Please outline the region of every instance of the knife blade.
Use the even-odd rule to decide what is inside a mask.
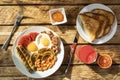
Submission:
[[[77,44],[79,35],[78,32],[77,32],[74,39],[74,43],[72,44],[70,53],[70,57],[67,68],[66,67],[65,74],[68,72],[70,66],[71,60],[72,62],[73,55],[75,51]]]

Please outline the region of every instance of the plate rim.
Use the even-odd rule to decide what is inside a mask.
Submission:
[[[12,50],[12,59],[14,63],[14,64],[19,71],[23,74],[29,77],[34,78],[44,78],[49,76],[53,74],[59,69],[62,64],[64,57],[64,46],[62,41],[58,35],[57,33],[56,33],[52,30],[48,28],[41,26],[34,26],[30,28],[28,28],[22,31],[23,32],[18,34],[20,35],[18,35],[13,43]],[[17,42],[21,36],[27,34],[31,32],[35,32],[35,31],[31,31],[31,29],[35,29],[39,28],[38,29],[44,28],[43,29],[52,31],[54,35],[58,36],[58,37],[60,41],[60,46],[61,50],[57,55],[57,59],[60,54],[62,57],[60,57],[61,62],[60,60],[59,63],[60,61],[59,66],[58,64],[55,68],[55,70],[52,68],[56,65],[54,65],[51,69],[53,69],[52,72],[52,73],[47,72],[50,74],[40,76],[42,75],[39,75],[39,77],[29,73],[23,64],[22,61],[19,61],[22,63],[19,63],[23,65],[22,66],[26,69],[24,70],[27,71],[27,74],[23,72],[25,71],[21,71],[22,70],[18,67],[20,66],[17,66],[15,59],[15,57],[19,56],[16,54],[18,56],[15,56],[15,46],[18,45],[14,43],[18,43]],[[38,75],[39,71],[36,71],[36,75],[37,73]],[[36,30],[36,31],[37,32],[39,31]],[[20,59],[21,58],[17,59],[20,60]],[[57,63],[58,62],[54,63],[57,64]],[[41,72],[41,70],[40,73],[43,73]],[[41,31],[40,30],[40,32],[41,32]],[[57,68],[56,69],[56,67],[57,67]]]
[[[84,40],[87,41],[88,43],[91,43],[91,44],[102,44],[105,43],[111,39],[112,39],[113,36],[114,36],[117,30],[117,19],[115,13],[112,11],[112,9],[105,5],[104,4],[100,4],[100,3],[93,3],[93,4],[90,4],[82,8],[84,8],[79,11],[79,13],[88,12],[88,11],[91,11],[91,10],[86,10],[86,11],[83,11],[88,8],[91,8],[91,5],[93,8],[92,8],[92,11],[93,9],[100,8],[100,9],[103,9],[112,12],[115,17],[115,19],[112,25],[112,27],[110,31],[107,35],[103,36],[102,38],[99,38],[99,39],[95,39],[95,41],[92,42],[89,40],[86,34],[85,34],[85,32],[83,32],[83,30],[81,30],[82,31],[82,33],[80,32],[79,28],[81,27],[82,28],[82,27],[78,20],[80,20],[78,19],[79,14],[77,15],[77,18],[76,18],[76,27],[77,27],[77,30],[79,34]],[[95,7],[95,6],[97,6]],[[102,40],[102,39],[104,39]],[[80,25],[80,26],[79,25]],[[86,37],[86,38],[85,38]],[[106,39],[107,38],[107,39]],[[104,40],[104,41],[103,41]],[[101,42],[102,41],[102,42]]]

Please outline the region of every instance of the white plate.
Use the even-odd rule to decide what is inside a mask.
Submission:
[[[60,51],[57,55],[57,60],[55,64],[52,68],[42,72],[43,71],[36,71],[33,73],[32,74],[27,71],[27,70],[20,59],[16,52],[16,49],[17,43],[20,37],[31,32],[35,32],[48,31],[48,30],[53,32],[54,35],[58,36],[56,33],[49,29],[44,27],[38,26],[40,27],[36,27],[30,28],[22,32],[16,39],[13,45],[12,52],[12,58],[14,63],[19,71],[23,73],[25,75],[32,78],[43,78],[49,76],[54,73],[54,72],[58,70],[58,69],[61,65],[64,57],[64,47],[62,42],[60,38],[59,41],[60,39]]]
[[[89,12],[90,12],[94,9],[98,8],[106,10],[112,12],[114,14],[115,18],[113,25],[112,24],[111,29],[109,33],[101,38],[97,39],[96,38],[94,42],[91,42],[89,38],[83,30],[81,22],[77,16],[76,24],[78,32],[83,39],[90,43],[95,44],[101,44],[106,42],[110,40],[114,35],[116,31],[117,27],[117,20],[115,15],[113,11],[108,7],[102,4],[91,4],[83,8],[80,12],[80,13]]]

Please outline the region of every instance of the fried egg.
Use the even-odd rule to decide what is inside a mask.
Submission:
[[[37,51],[38,49],[37,44],[36,46],[35,42],[32,42],[27,45],[27,50],[31,52]]]
[[[36,43],[39,49],[44,48],[51,48],[52,47],[52,43],[50,38],[48,34],[42,33],[41,33],[37,36],[36,41]]]

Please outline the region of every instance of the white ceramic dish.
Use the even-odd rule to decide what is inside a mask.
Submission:
[[[51,9],[49,12],[51,24],[54,25],[62,24],[67,22],[67,20],[64,8],[58,8],[56,9]],[[55,22],[52,18],[52,14],[57,11],[60,11],[63,15],[64,16],[64,20],[61,22]]]
[[[115,15],[113,11],[108,7],[102,4],[91,4],[83,8],[80,12],[80,13],[89,12],[93,10],[94,9],[98,8],[106,10],[112,12],[114,14],[115,18],[113,25],[112,24],[111,29],[109,33],[101,38],[97,39],[96,38],[94,42],[91,42],[89,38],[83,30],[81,22],[77,16],[77,18],[76,22],[77,30],[80,36],[85,40],[90,43],[95,44],[101,44],[106,42],[110,40],[114,35],[117,29],[117,20]]]
[[[53,32],[54,35],[58,36],[56,33],[49,29],[44,27],[38,26],[40,27],[35,27],[27,29],[20,34],[16,39],[13,45],[12,50],[12,57],[13,61],[16,66],[16,67],[20,72],[29,77],[34,78],[43,78],[49,76],[59,69],[60,65],[61,66],[64,56],[64,47],[62,42],[60,38],[59,37],[60,43],[60,51],[57,55],[57,60],[55,64],[52,68],[42,72],[43,71],[36,71],[33,73],[32,74],[27,71],[27,70],[20,59],[16,52],[16,49],[17,43],[20,37],[31,32],[35,32],[48,31],[48,30]]]

